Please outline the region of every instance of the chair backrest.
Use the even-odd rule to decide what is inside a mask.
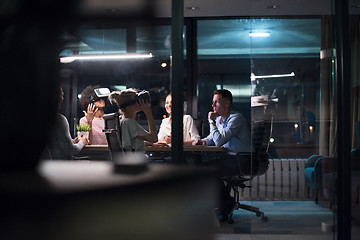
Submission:
[[[256,154],[257,164],[257,170],[255,174],[254,175],[258,176],[262,175],[266,173],[269,167],[269,161],[268,146],[271,136],[271,123],[270,123],[266,121],[254,121],[252,124],[252,139]]]
[[[264,144],[267,139],[269,136],[268,132],[265,130],[266,126],[266,122],[264,121],[253,121],[251,127],[251,138],[255,152],[257,153],[266,151],[264,148]]]
[[[105,122],[105,129],[102,131],[105,132],[105,133],[110,153],[111,159],[114,160],[115,156],[118,155],[124,156],[124,151],[122,145],[121,134],[121,130],[119,117],[119,113],[117,111],[116,113],[104,114],[103,118]]]
[[[268,170],[269,164],[269,155],[267,152],[267,148],[265,143],[268,143],[270,136],[270,131],[269,124],[265,121],[254,121],[251,125],[251,139],[255,151],[251,154],[247,154],[239,153],[239,157],[241,168],[241,172],[245,175],[253,177],[258,176],[264,174]]]
[[[203,132],[203,130],[204,120],[202,119],[193,119],[194,124],[196,127],[198,131],[201,138],[205,137],[203,135],[204,130]]]

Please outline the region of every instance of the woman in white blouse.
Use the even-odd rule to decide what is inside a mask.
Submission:
[[[172,97],[170,93],[166,98],[165,103],[165,108],[167,112],[169,115],[168,117],[163,119],[160,128],[158,135],[158,143],[163,143],[170,144],[171,142],[171,124],[172,116],[171,118],[172,104]],[[193,118],[189,115],[184,115],[183,118],[183,133],[184,145],[191,145],[191,143],[195,140],[200,139],[200,136],[198,131],[195,125],[194,124]]]

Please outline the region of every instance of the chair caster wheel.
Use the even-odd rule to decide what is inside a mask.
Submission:
[[[263,216],[261,219],[262,222],[268,222],[268,217],[267,216]]]

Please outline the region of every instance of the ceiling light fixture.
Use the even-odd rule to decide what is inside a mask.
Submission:
[[[249,37],[269,37],[270,35],[270,33],[268,32],[250,32],[249,35]]]
[[[61,63],[70,63],[76,60],[111,60],[130,59],[138,59],[151,58],[154,56],[150,53],[146,54],[142,54],[133,53],[129,54],[98,54],[78,55],[69,56],[65,57],[61,57],[60,60]]]
[[[292,72],[289,74],[285,74],[269,75],[257,76],[253,73],[251,73],[251,78],[250,76],[251,81],[255,81],[256,79],[263,78],[273,78],[288,77],[293,77],[296,75],[294,74],[296,73]]]

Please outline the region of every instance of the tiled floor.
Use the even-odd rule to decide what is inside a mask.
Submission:
[[[215,240],[245,240],[249,239],[254,240],[278,240],[287,239],[296,240],[300,239],[311,240],[330,240],[335,239],[335,233],[331,231],[331,226],[334,226],[334,213],[327,208],[316,204],[311,201],[254,201],[252,202],[245,202],[260,208],[265,214],[269,218],[269,222],[263,222],[252,213],[242,210],[236,210],[233,216],[234,224],[224,223],[215,228]],[[352,229],[353,231],[352,240],[359,240],[360,236],[359,232],[360,228],[360,223],[354,222]]]

